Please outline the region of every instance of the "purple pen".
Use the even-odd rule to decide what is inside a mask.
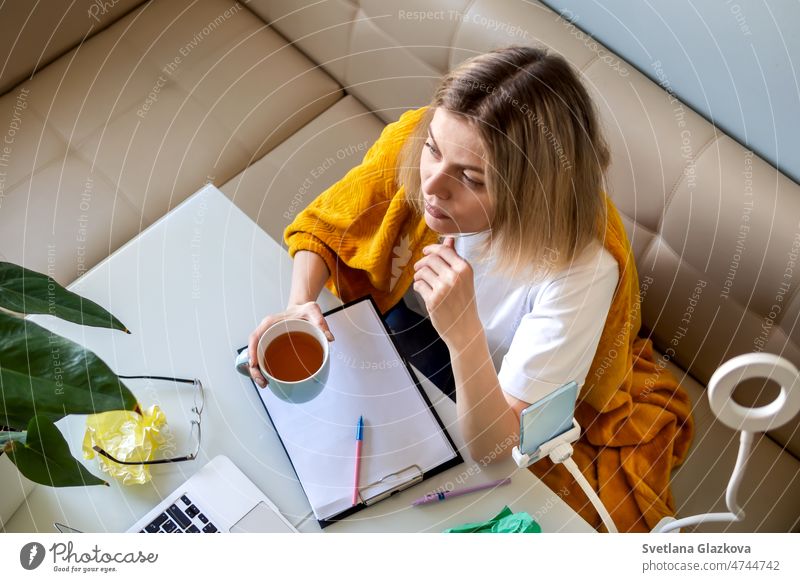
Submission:
[[[509,484],[512,478],[508,477],[506,478],[457,490],[440,492],[429,493],[423,497],[416,500],[412,503],[412,506],[417,506],[439,501],[443,501],[449,498],[463,495],[496,487]]]

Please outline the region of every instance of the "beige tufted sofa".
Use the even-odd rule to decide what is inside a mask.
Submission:
[[[677,376],[693,398],[697,430],[691,455],[672,480],[679,516],[724,508],[724,493],[739,442],[734,432],[714,421],[703,388],[718,364],[742,352],[763,351],[781,354],[800,366],[799,314],[800,187],[677,100],[657,61],[653,63],[654,83],[546,7],[523,0],[359,0],[254,0],[241,5],[230,0],[76,1],[69,8],[30,8],[27,2],[12,0],[0,9],[0,38],[6,58],[0,79],[0,256],[70,283],[207,182],[212,182],[278,241],[284,227],[310,200],[356,165],[386,123],[427,102],[441,74],[465,58],[503,44],[541,43],[562,54],[580,71],[601,112],[614,157],[607,188],[625,220],[641,279],[643,330],[659,348],[659,363]],[[800,420],[759,439],[741,494],[748,518],[736,526],[705,526],[706,531],[787,531],[800,529]],[[740,401],[771,400],[776,386],[753,383],[739,388]]]

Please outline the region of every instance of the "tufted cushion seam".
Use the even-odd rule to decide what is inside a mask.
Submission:
[[[666,198],[663,211],[658,221],[656,231],[660,236],[662,233],[663,223],[677,190],[682,183],[686,175],[686,170],[692,166],[697,164],[707,149],[721,138],[721,134],[716,133],[711,137],[707,143],[700,147],[696,155],[689,160],[684,166],[678,178],[674,184]]]

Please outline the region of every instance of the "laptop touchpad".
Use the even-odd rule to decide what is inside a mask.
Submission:
[[[296,530],[286,523],[278,513],[262,501],[254,507],[241,519],[230,528],[230,532],[235,533],[265,533],[269,532],[280,533],[296,533]]]

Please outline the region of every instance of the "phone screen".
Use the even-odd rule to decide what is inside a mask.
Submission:
[[[520,451],[524,454],[533,454],[545,443],[572,428],[575,405],[577,399],[578,387],[576,381],[570,381],[548,395],[523,410],[520,420]]]

